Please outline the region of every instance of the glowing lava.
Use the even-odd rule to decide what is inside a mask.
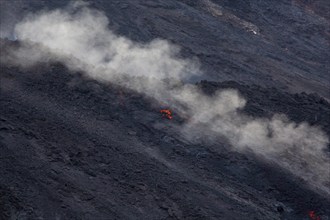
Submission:
[[[163,109],[161,110],[160,111],[161,115],[162,113],[162,117],[165,117],[171,120],[173,118],[171,110],[167,109]]]
[[[315,214],[315,211],[309,211],[309,214],[308,212],[310,219],[315,220],[321,220],[321,218]]]

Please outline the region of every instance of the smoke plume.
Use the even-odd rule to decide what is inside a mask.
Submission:
[[[8,54],[0,59],[4,62],[9,62],[26,67],[33,65],[38,62],[48,62],[54,60],[59,60],[66,64],[70,69],[85,72],[89,77],[105,82],[111,82],[128,88],[144,94],[170,106],[175,112],[189,118],[188,122],[180,128],[183,133],[190,133],[199,134],[202,138],[210,133],[226,138],[235,150],[242,152],[251,150],[257,155],[278,165],[303,179],[315,188],[329,194],[329,159],[323,152],[328,142],[328,138],[319,128],[310,126],[306,123],[297,124],[290,121],[283,115],[276,115],[272,118],[253,118],[238,111],[244,108],[246,101],[236,90],[222,90],[212,96],[204,95],[196,85],[179,83],[200,74],[199,65],[197,59],[184,59],[180,57],[180,51],[178,47],[164,40],[156,39],[148,43],[138,43],[116,34],[108,28],[108,19],[102,12],[83,6],[76,5],[64,10],[45,11],[27,16],[23,21],[16,25],[15,33],[19,40],[24,42],[21,48]]]

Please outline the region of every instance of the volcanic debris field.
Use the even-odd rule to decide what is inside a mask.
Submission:
[[[251,219],[324,220],[330,219],[330,195],[313,189],[300,177],[252,152],[240,152],[232,148],[226,139],[217,137],[190,139],[177,130],[190,119],[172,111],[171,119],[162,115],[160,110],[172,108],[143,94],[111,82],[99,82],[84,72],[72,70],[61,62],[44,62],[25,68],[2,61],[1,61],[0,81],[0,219],[34,220],[39,219],[93,219],[97,220],[120,219],[218,219],[230,220]],[[206,77],[182,83],[194,85],[211,98],[217,91],[236,89],[247,102],[241,113],[256,118],[270,118],[277,114],[285,114],[290,121],[297,123],[305,122],[320,129],[330,138],[329,67],[329,44],[324,42],[329,38],[329,18],[327,1],[264,1],[257,3],[253,1],[99,1],[94,1],[89,6],[105,10],[106,15],[113,14],[110,26],[115,27],[117,32],[138,42],[145,42],[160,36],[181,46],[183,57],[197,56]],[[1,55],[20,48],[22,42],[0,39]],[[31,0],[30,4],[23,2],[18,11],[34,11],[44,7],[45,2]],[[68,1],[49,1],[48,8],[61,7]],[[288,23],[280,33],[276,31],[281,23]],[[329,143],[323,154],[330,158]],[[9,1],[1,0],[1,7],[10,5]],[[304,13],[306,21],[296,22],[303,16],[298,13]],[[283,16],[290,8],[292,15]],[[189,22],[189,16],[197,18]],[[260,12],[269,11],[267,16]],[[121,17],[130,14],[126,20]]]

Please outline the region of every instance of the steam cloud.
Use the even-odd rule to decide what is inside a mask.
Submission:
[[[15,32],[17,37],[25,43],[21,48],[1,58],[3,62],[11,62],[25,67],[33,65],[37,62],[47,62],[53,60],[60,60],[73,70],[83,71],[90,77],[102,81],[107,81],[121,85],[144,94],[170,106],[179,114],[187,116],[191,119],[181,128],[183,133],[198,133],[203,137],[209,133],[213,133],[227,138],[235,150],[242,151],[250,150],[263,158],[273,162],[302,178],[312,186],[329,194],[329,159],[323,152],[328,142],[328,138],[321,130],[306,123],[297,124],[288,120],[282,115],[275,115],[272,119],[262,118],[253,118],[238,112],[238,110],[244,108],[246,102],[236,90],[228,90],[220,91],[211,97],[204,94],[195,86],[189,84],[183,85],[179,83],[195,75],[201,74],[197,60],[191,59],[183,59],[179,57],[179,48],[163,40],[157,39],[145,44],[134,42],[124,37],[118,36],[108,28],[108,19],[102,12],[79,5],[74,5],[65,10],[44,11],[38,14],[30,15],[20,23],[16,25]],[[40,45],[36,50],[34,44]]]

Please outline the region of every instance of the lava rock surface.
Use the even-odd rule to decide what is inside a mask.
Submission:
[[[1,63],[0,74],[0,219],[101,219],[247,219],[290,219],[307,220],[309,211],[315,211],[322,220],[329,219],[330,198],[313,191],[302,184],[300,179],[249,154],[241,154],[230,149],[225,141],[216,143],[196,143],[186,139],[174,130],[174,125],[183,122],[174,112],[173,120],[165,120],[159,112],[161,107],[156,105],[147,97],[111,84],[102,84],[86,77],[81,73],[72,73],[60,63],[48,65],[40,64],[31,69],[22,69]],[[240,91],[247,101],[244,113],[256,117],[269,117],[277,113],[283,113],[297,123],[305,121],[321,128],[330,136],[330,112],[329,19],[330,3],[326,0],[277,0],[252,1],[234,0],[112,0],[87,0],[89,6],[103,11],[110,19],[109,27],[116,33],[127,37],[137,42],[148,42],[156,38],[162,38],[182,47],[182,57],[197,57],[205,74],[202,79],[195,79],[196,84],[208,95],[220,89],[232,88]],[[12,1],[0,1],[0,20],[1,34],[5,25],[11,33],[15,24],[28,13],[40,10],[66,7],[69,1],[16,0]],[[19,43],[0,40],[1,53]]]
[[[243,155],[228,149],[225,143],[209,144],[198,144],[191,142],[172,130],[172,124],[179,123],[176,119],[170,120],[162,118],[158,107],[152,104],[151,100],[133,92],[111,85],[105,85],[89,79],[78,73],[70,73],[61,63],[49,65],[39,65],[28,71],[9,66],[1,65],[1,116],[0,141],[1,145],[0,175],[6,178],[0,178],[0,201],[1,219],[191,219],[307,219],[309,210],[314,210],[326,219],[329,214],[329,198],[324,197],[302,185],[299,180],[285,171],[258,160],[252,155]],[[294,121],[307,121],[323,127],[329,135],[329,121],[314,115],[330,113],[329,103],[321,97],[314,95],[284,93],[274,88],[269,89],[256,86],[242,85],[236,82],[224,82],[220,83],[203,81],[198,84],[208,94],[220,89],[229,88],[237,88],[248,101],[245,111],[253,116],[264,116],[284,112]],[[265,99],[270,93],[273,98]],[[292,102],[297,110],[292,108]],[[304,105],[304,111],[300,110]]]
[[[246,84],[255,84],[267,87],[275,87],[284,91],[296,92],[317,93],[326,98],[330,99],[330,67],[329,63],[330,55],[330,2],[326,0],[309,1],[305,0],[271,0],[255,1],[233,0],[113,0],[86,0],[87,6],[103,11],[109,19],[109,28],[116,33],[127,37],[138,42],[149,42],[157,38],[165,39],[181,47],[183,56],[190,57],[197,57],[200,61],[205,74],[202,79],[217,81],[232,80]],[[27,14],[45,9],[49,10],[68,7],[70,0],[52,0],[48,1],[36,0],[16,0],[14,1],[1,1],[0,26],[8,32],[13,32],[15,23],[19,22]]]

